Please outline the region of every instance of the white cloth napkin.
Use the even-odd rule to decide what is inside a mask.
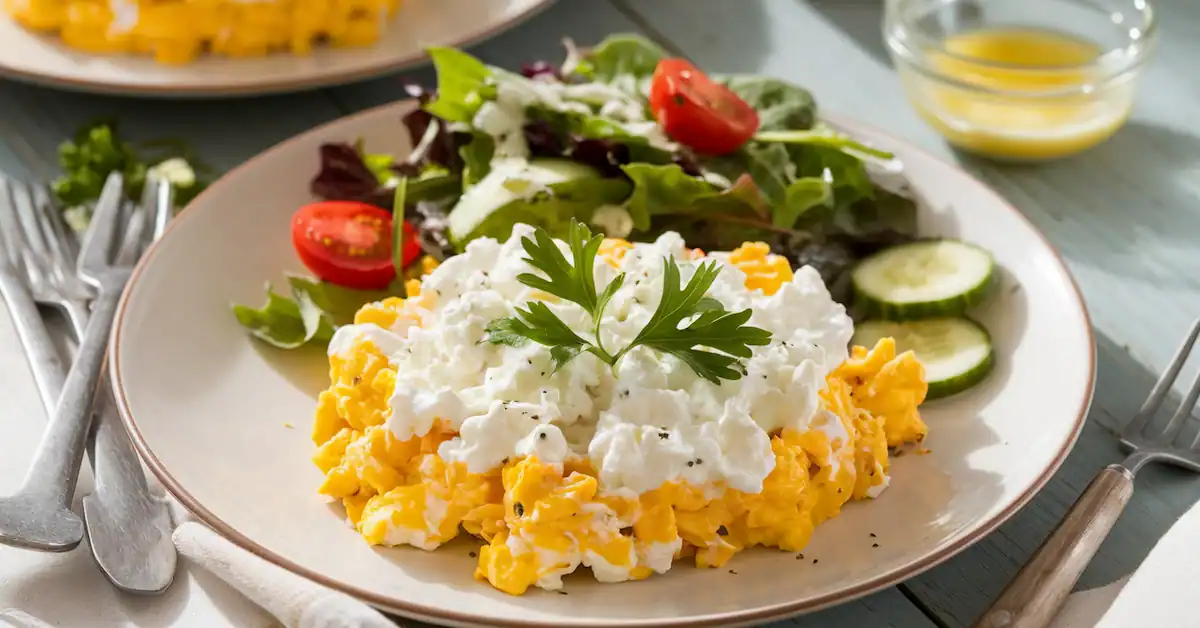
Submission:
[[[1159,628],[1200,628],[1200,615],[1194,603],[1195,591],[1200,579],[1200,505],[1194,505],[1172,526],[1134,573],[1109,585],[1071,595],[1051,628],[1128,628],[1136,626]]]
[[[173,539],[181,555],[197,563],[235,588],[273,615],[287,628],[396,628],[395,624],[374,609],[344,594],[336,592],[287,571],[237,547],[202,524],[194,522],[185,522],[176,529]]]

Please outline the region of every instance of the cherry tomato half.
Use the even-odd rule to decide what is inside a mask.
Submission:
[[[720,155],[735,151],[751,138],[758,129],[759,121],[756,111],[727,87],[713,81],[689,62],[678,58],[668,58],[659,62],[653,76],[649,93],[650,107],[656,119],[670,138],[701,153]]]
[[[369,204],[351,201],[326,201],[305,206],[296,212],[292,221],[292,241],[298,256],[307,268],[322,280],[346,287],[368,290],[386,288],[397,275],[392,256],[393,240],[393,218],[389,212]],[[403,226],[403,249],[402,264],[407,265],[420,256],[420,247],[415,229],[406,221]]]

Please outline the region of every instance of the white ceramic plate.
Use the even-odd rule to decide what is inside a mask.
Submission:
[[[554,626],[693,626],[759,622],[846,601],[900,581],[933,566],[988,534],[1031,498],[1064,460],[1083,423],[1092,394],[1094,359],[1091,325],[1073,281],[1058,256],[1022,215],[986,187],[959,170],[878,131],[856,123],[831,120],[862,139],[897,153],[932,207],[921,216],[923,231],[960,237],[991,249],[1003,270],[1002,286],[988,307],[974,314],[992,331],[999,366],[986,383],[965,394],[923,407],[931,431],[928,455],[908,455],[894,461],[892,486],[877,501],[850,504],[842,514],[819,528],[803,560],[774,550],[752,550],[736,556],[727,569],[699,570],[681,562],[667,574],[633,583],[603,585],[583,573],[566,579],[567,596],[539,591],[513,598],[473,579],[472,544],[462,541],[436,551],[371,548],[345,524],[340,508],[327,505],[315,492],[322,475],[310,462],[309,426],[317,392],[327,384],[327,365],[322,351],[282,353],[250,339],[229,312],[229,301],[259,304],[264,280],[282,281],[284,271],[303,272],[292,251],[288,228],[293,210],[312,200],[306,184],[318,167],[318,144],[364,137],[370,152],[407,152],[400,117],[412,103],[399,103],[340,120],[277,146],[224,177],[186,209],[139,266],[121,304],[112,341],[112,374],[122,413],[139,449],[164,485],[203,520],[241,546],[284,567],[398,613],[455,625]]]
[[[420,63],[426,59],[424,48],[435,45],[464,46],[489,37],[550,5],[553,0],[404,0],[377,44],[369,48],[353,49],[320,48],[304,58],[281,54],[261,58],[237,59],[207,56],[185,66],[161,65],[146,57],[125,55],[91,55],[66,47],[55,38],[31,33],[0,11],[0,74],[33,82],[84,91],[170,97],[251,95],[314,88],[366,79]]]

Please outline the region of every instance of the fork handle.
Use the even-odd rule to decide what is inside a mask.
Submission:
[[[0,267],[0,294],[7,305],[20,341],[30,362],[31,369],[39,395],[48,413],[53,412],[63,385],[65,367],[36,305],[22,279]]]
[[[69,507],[78,475],[91,422],[93,406],[100,380],[110,330],[120,295],[120,285],[117,290],[101,289],[94,305],[94,312],[81,341],[75,361],[68,373],[49,425],[36,452],[24,485],[18,494]]]
[[[979,620],[972,628],[1044,628],[1049,625],[1132,496],[1134,484],[1132,471],[1121,465],[1113,464],[1101,471],[1093,480],[1062,521]]]

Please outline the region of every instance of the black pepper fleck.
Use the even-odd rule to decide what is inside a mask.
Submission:
[[[545,432],[541,432],[539,435],[539,437],[541,440],[545,440],[547,438],[547,434]]]
[[[673,99],[676,105],[680,107],[684,106],[686,102],[685,98],[681,95],[676,94]]]
[[[769,379],[767,374],[763,374],[762,377],[765,380]]]
[[[698,457],[695,461],[696,464],[698,465],[703,464],[703,460],[699,458]]]
[[[523,504],[517,503],[514,507],[514,511],[516,516],[520,517],[524,516],[525,510]]]
[[[693,467],[695,463],[693,462],[695,461],[688,461],[687,464],[688,467]]]
[[[731,570],[730,568],[729,573],[733,575],[739,575],[737,574],[739,573],[732,569]]]
[[[358,385],[362,380],[361,376],[356,375],[353,379],[353,385]]]
[[[665,432],[660,432],[659,434],[659,438],[663,440],[665,440],[669,438],[669,433]]]
[[[869,533],[869,536],[872,538],[877,538],[877,535],[874,533]]]
[[[476,558],[477,557],[477,553],[475,551],[471,551],[468,555],[472,558]]]
[[[819,562],[817,558],[816,560],[815,557],[812,561],[813,564],[817,564]]]
[[[556,592],[560,595],[568,595],[568,593],[566,591],[560,590]]]
[[[531,419],[536,421],[539,420],[539,415],[535,414],[531,416]]]
[[[873,543],[872,546],[874,548],[878,548],[879,546],[879,544],[877,543]]]
[[[801,553],[800,553],[796,555],[795,559],[798,560],[802,560],[804,559],[804,555]]]
[[[505,457],[502,461],[502,465],[505,465],[509,463],[510,459],[509,457]]]
[[[722,524],[717,530],[717,534],[720,536],[724,536],[728,535],[728,531],[726,527]]]

